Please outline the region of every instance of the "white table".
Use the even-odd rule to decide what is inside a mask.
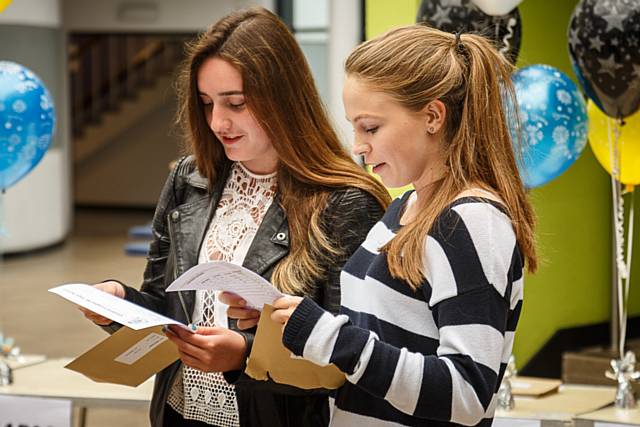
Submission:
[[[575,421],[575,426],[579,427],[632,426],[640,426],[640,402],[638,402],[638,407],[631,410],[618,409],[612,406],[596,411],[580,415]]]
[[[86,408],[93,407],[142,408],[148,408],[153,387],[153,377],[136,388],[124,386],[94,382],[80,374],[63,368],[71,359],[55,359],[18,369],[13,371],[14,381],[12,385],[0,387],[0,394],[18,396],[64,399],[71,400],[73,406],[80,409],[80,425],[84,426],[86,422]]]
[[[30,354],[28,355],[21,355],[16,358],[11,358],[5,359],[6,362],[13,371],[29,366],[45,362],[47,357],[44,355],[36,355]]]
[[[557,427],[572,426],[574,418],[581,414],[599,409],[611,404],[615,398],[615,387],[576,385],[561,385],[558,392],[535,398],[515,396],[515,408],[510,411],[496,410],[493,426],[498,427],[506,426],[512,427]]]

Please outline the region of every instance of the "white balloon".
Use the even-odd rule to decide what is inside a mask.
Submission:
[[[492,16],[499,16],[504,15],[510,12],[524,0],[470,0],[485,13]]]

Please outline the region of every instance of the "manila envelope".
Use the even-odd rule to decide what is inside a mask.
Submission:
[[[323,388],[328,389],[335,389],[341,386],[345,381],[345,375],[334,364],[322,367],[311,362],[294,356],[282,343],[282,325],[271,320],[270,314],[275,310],[269,305],[264,305],[258,326],[251,353],[245,370],[246,374],[255,379],[265,381],[270,379],[278,383],[286,384],[305,389]]]
[[[177,347],[164,336],[161,325],[138,330],[124,327],[66,365],[65,368],[78,372],[97,382],[111,383],[132,386],[137,386],[153,375],[172,363],[179,358]]]

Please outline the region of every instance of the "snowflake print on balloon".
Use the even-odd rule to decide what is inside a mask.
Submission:
[[[526,133],[525,138],[526,143],[530,145],[537,145],[538,142],[542,140],[544,135],[540,129],[540,126],[532,124],[527,124],[524,128]]]
[[[23,177],[37,165],[44,155],[51,142],[55,124],[55,113],[53,101],[48,91],[42,82],[33,72],[22,66],[12,62],[0,61],[0,191],[5,190]]]
[[[587,141],[587,118],[585,102],[577,87],[568,77],[558,70],[547,65],[534,65],[518,70],[512,78],[516,92],[516,97],[520,114],[521,130],[520,139],[514,126],[511,130],[515,141],[523,141],[519,151],[522,155],[519,163],[522,177],[526,186],[530,188],[542,185],[563,173],[579,156],[583,150]]]

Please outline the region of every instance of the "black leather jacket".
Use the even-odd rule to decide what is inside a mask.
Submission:
[[[165,293],[165,288],[178,276],[198,263],[199,250],[209,223],[215,211],[229,172],[229,166],[224,170],[219,181],[210,192],[207,180],[196,170],[194,157],[187,157],[180,160],[170,175],[162,191],[153,220],[153,238],[141,290],[125,286],[125,299],[185,323],[190,323],[194,307],[195,292]],[[254,381],[239,371],[224,373],[227,380],[235,384],[241,424],[245,426],[323,426],[328,424],[329,414],[326,390],[304,390],[267,381]],[[345,187],[337,190],[331,195],[323,217],[330,237],[335,239],[345,250],[345,255],[326,267],[327,275],[315,285],[313,298],[327,310],[337,313],[340,305],[339,275],[342,266],[364,239],[369,230],[383,214],[383,209],[371,195],[359,189]],[[244,266],[269,280],[276,264],[289,253],[289,232],[286,217],[276,198],[266,213],[244,260]],[[150,411],[151,426],[162,426],[164,409],[170,389],[182,364],[177,361],[156,375]],[[230,327],[243,335],[247,343],[247,356],[250,352],[255,330],[238,331],[234,321],[230,319]]]

